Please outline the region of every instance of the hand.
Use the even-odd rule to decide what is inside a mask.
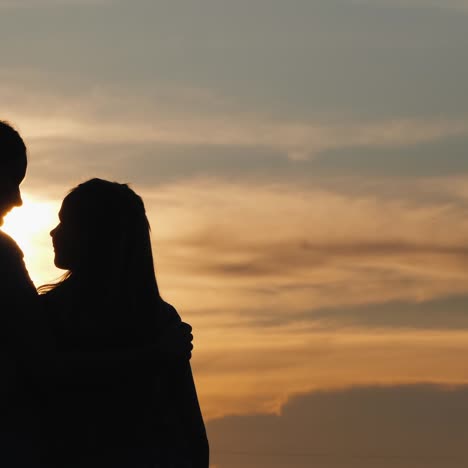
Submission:
[[[181,335],[181,341],[185,345],[185,349],[182,353],[188,361],[192,358],[193,342],[192,326],[184,321],[179,324]]]
[[[159,343],[159,347],[161,354],[169,360],[190,360],[192,355],[193,346],[192,341],[193,341],[192,328],[190,325],[184,322],[179,322],[169,325],[160,336]]]

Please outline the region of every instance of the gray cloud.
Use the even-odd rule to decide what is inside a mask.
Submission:
[[[410,179],[426,177],[437,177],[468,173],[468,160],[466,156],[468,141],[464,136],[455,136],[438,140],[402,148],[344,148],[326,151],[317,157],[313,164],[315,171],[325,176],[357,174],[371,178],[384,176],[402,179]]]
[[[45,7],[83,6],[94,5],[105,5],[114,3],[118,0],[0,0],[0,8],[16,9],[18,8],[22,9],[24,8],[35,9]]]
[[[457,11],[403,7],[388,9],[342,1],[293,1],[294,6],[275,0],[225,2],[149,1],[118,2],[111,8],[77,11],[73,9],[16,9],[13,18],[0,18],[1,33],[15,40],[2,42],[3,67],[7,69],[18,69],[17,78],[21,77],[26,62],[29,70],[46,70],[52,90],[68,82],[77,90],[119,84],[125,88],[151,90],[157,82],[170,83],[183,88],[188,86],[211,90],[222,96],[226,96],[239,107],[292,119],[310,119],[318,114],[351,116],[358,119],[459,115],[467,111],[467,98],[463,85],[468,76],[468,67],[464,58],[467,45],[465,16]],[[17,35],[17,23],[22,24],[22,35]]]
[[[60,197],[73,185],[87,178],[97,176],[135,183],[142,187],[156,187],[182,180],[188,181],[201,178],[236,181],[241,184],[264,185],[279,184],[283,185],[290,184],[302,189],[321,189],[348,196],[371,196],[382,200],[391,199],[409,200],[423,204],[433,203],[460,205],[464,203],[460,195],[442,186],[441,181],[468,173],[468,160],[465,156],[466,138],[455,138],[407,148],[360,148],[327,151],[308,161],[293,161],[287,158],[281,149],[255,147],[240,145],[192,145],[162,144],[146,142],[134,143],[88,142],[77,138],[52,137],[30,138],[26,137],[30,150],[30,164],[27,185],[30,189],[40,193],[45,186],[50,195]]]
[[[463,295],[426,300],[413,297],[414,292],[423,289],[432,290],[436,297],[446,295],[441,291],[453,283],[451,279],[437,278],[439,269],[463,269],[467,263],[468,253],[466,246],[447,246],[378,242],[374,243],[326,244],[311,244],[306,241],[295,244],[270,244],[266,242],[259,244],[236,245],[235,240],[214,233],[206,238],[206,244],[201,243],[197,261],[189,260],[181,267],[198,275],[221,278],[226,283],[237,289],[240,278],[244,279],[242,290],[258,296],[258,305],[249,306],[247,315],[240,308],[238,317],[232,319],[231,325],[250,324],[257,326],[278,326],[294,323],[307,323],[322,329],[336,329],[353,327],[376,328],[431,329],[468,329],[468,297]],[[266,298],[297,295],[309,297],[309,305],[305,300],[302,310],[283,310],[263,309]],[[318,272],[331,268],[346,268],[350,263],[355,271],[353,278],[337,279],[329,282],[312,279],[314,270]],[[358,297],[353,298],[360,304],[351,305],[342,303],[340,298],[354,296],[353,291],[362,291],[362,303]],[[335,298],[336,306],[321,307],[321,298]],[[365,295],[372,294],[372,287],[382,292],[380,301]],[[223,260],[227,252],[235,252],[241,260]],[[415,270],[410,273],[399,269],[396,264],[404,264]],[[309,281],[301,279],[307,272],[311,273]],[[284,284],[278,284],[279,274],[284,278]],[[427,268],[418,272],[418,264]],[[192,244],[188,241],[184,245],[187,249]],[[399,295],[406,299],[396,300]]]
[[[468,129],[467,116],[452,118],[406,118],[371,120],[356,120],[347,115],[339,119],[325,114],[302,120],[279,119],[265,113],[240,106],[218,94],[201,89],[170,86],[159,81],[152,90],[144,88],[132,91],[121,85],[95,86],[82,90],[62,84],[53,90],[43,74],[33,74],[33,79],[29,78],[29,71],[24,69],[20,80],[11,72],[1,73],[6,85],[1,95],[5,116],[18,124],[31,149],[32,161],[31,181],[54,174],[54,183],[74,184],[79,173],[82,178],[98,173],[105,177],[134,179],[149,184],[202,175],[285,181],[334,186],[334,190],[340,190],[340,182],[331,179],[358,177],[360,187],[378,177],[398,176],[398,180],[467,172],[465,152]],[[354,183],[345,183],[347,190]]]
[[[198,249],[201,256],[206,255],[207,260],[203,265],[199,263],[192,266],[199,272],[227,275],[263,276],[278,275],[278,264],[285,275],[293,274],[299,270],[316,268],[340,260],[352,259],[362,261],[365,265],[366,259],[375,258],[405,258],[411,264],[411,256],[417,258],[422,256],[435,257],[445,257],[456,265],[465,265],[468,254],[468,246],[441,245],[426,243],[413,244],[404,242],[378,241],[339,243],[331,242],[317,243],[313,241],[308,241],[306,237],[301,241],[272,243],[267,241],[260,243],[236,243],[236,240],[226,237],[226,233],[220,233],[216,227],[208,228],[206,234],[194,239],[187,239],[183,241],[185,247]],[[223,252],[238,251],[245,260],[220,261]]]
[[[232,468],[240,466],[263,468],[271,468],[288,466],[302,468],[317,466],[324,468],[373,468],[377,466],[381,468],[459,468],[468,462],[466,452],[468,397],[468,387],[448,388],[425,385],[390,387],[365,387],[334,391],[315,392],[291,399],[283,408],[280,415],[252,415],[229,417],[209,422],[208,426],[214,465],[219,468]]]
[[[397,9],[404,8],[411,9],[415,8],[424,9],[431,9],[435,8],[442,9],[454,9],[462,11],[467,11],[468,3],[466,0],[351,0],[352,4],[379,7],[384,7]]]
[[[462,295],[435,299],[437,300],[413,302],[398,301],[376,304],[364,304],[357,306],[340,307],[307,311],[294,317],[282,317],[273,322],[276,326],[279,322],[286,323],[293,321],[303,321],[307,319],[313,323],[319,324],[324,328],[334,328],[361,327],[373,329],[382,329],[386,328],[399,329],[442,330],[455,330],[468,329],[468,296]]]

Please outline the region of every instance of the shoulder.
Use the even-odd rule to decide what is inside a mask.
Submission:
[[[0,231],[0,296],[2,304],[6,304],[9,301],[13,301],[13,304],[22,304],[26,301],[29,301],[32,297],[36,297],[36,290],[27,270],[23,258],[23,253],[14,240],[4,232]]]
[[[23,261],[23,253],[19,247],[13,239],[8,235],[4,232],[0,230],[0,258],[3,262],[6,259],[16,260],[15,259]]]
[[[40,293],[39,297],[42,304],[46,306],[53,306],[68,301],[72,300],[72,289],[70,285],[70,281],[66,279],[56,285],[52,286],[49,290]]]
[[[23,253],[14,240],[4,232],[0,231],[0,280],[2,284],[12,281],[19,276],[24,276],[26,270],[23,257],[24,257]]]
[[[34,295],[36,290],[24,263],[23,253],[14,240],[4,232],[0,231],[0,291],[3,296],[8,290],[11,295],[34,291]]]

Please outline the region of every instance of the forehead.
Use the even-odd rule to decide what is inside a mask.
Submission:
[[[67,198],[65,198],[62,203],[58,214],[60,219],[67,213],[67,209],[69,205],[69,203],[67,203]]]
[[[76,215],[76,203],[74,203],[73,196],[72,198],[69,193],[64,199],[61,206],[59,213],[59,217],[62,221],[63,218],[69,219]]]

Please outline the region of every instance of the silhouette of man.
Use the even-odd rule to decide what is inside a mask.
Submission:
[[[32,435],[31,431],[32,417],[32,405],[27,389],[31,381],[30,367],[32,363],[31,356],[38,350],[41,337],[41,327],[34,313],[38,311],[36,291],[24,264],[22,251],[10,237],[0,230],[0,466],[16,467],[32,466]],[[18,132],[5,122],[0,121],[0,227],[4,218],[11,209],[22,204],[21,196],[19,187],[25,176],[27,164],[26,147]]]

